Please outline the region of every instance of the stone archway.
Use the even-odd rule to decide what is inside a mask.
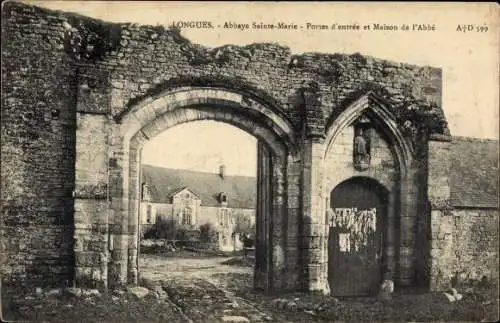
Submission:
[[[211,120],[224,122],[240,128],[258,139],[258,192],[256,253],[258,257],[255,269],[254,287],[264,290],[294,289],[298,279],[286,279],[300,275],[295,270],[297,259],[296,245],[287,242],[291,236],[299,234],[297,230],[292,230],[288,235],[289,227],[296,227],[297,223],[288,223],[288,212],[298,213],[298,206],[288,204],[289,198],[298,199],[299,191],[299,184],[295,179],[301,172],[293,165],[296,154],[294,133],[291,124],[272,107],[268,107],[252,97],[233,91],[217,88],[184,87],[168,91],[135,105],[117,122],[108,119],[106,125],[108,132],[107,144],[108,166],[108,214],[100,218],[103,228],[96,236],[108,243],[109,251],[103,258],[94,261],[94,267],[99,267],[101,283],[107,287],[138,283],[138,220],[140,196],[140,176],[141,152],[143,144],[164,130],[182,123],[200,120]],[[93,274],[76,265],[77,277],[84,278]]]

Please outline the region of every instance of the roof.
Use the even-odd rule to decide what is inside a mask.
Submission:
[[[499,162],[498,149],[499,140],[469,138],[463,137],[452,137],[450,153],[451,163],[451,194],[450,201],[453,206],[462,207],[489,208],[498,208],[499,200],[498,164]]]
[[[171,203],[170,198],[172,194],[176,193],[185,188],[189,189],[201,199],[201,205],[206,206],[219,206],[218,196],[222,192],[227,193],[228,197],[228,207],[235,208],[245,208],[252,209],[256,208],[256,178],[247,176],[231,176],[227,175],[222,178],[219,174],[177,169],[172,169],[149,165],[142,165],[142,181],[148,184],[151,196],[151,201],[159,203]]]

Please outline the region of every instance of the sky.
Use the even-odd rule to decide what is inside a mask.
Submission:
[[[430,3],[306,2],[297,3],[275,2],[186,2],[112,1],[108,2],[92,1],[88,2],[70,1],[21,1],[48,8],[78,13],[88,16],[114,22],[128,22],[151,25],[168,25],[178,21],[209,21],[216,25],[228,22],[243,24],[255,22],[274,23],[281,22],[303,25],[310,24],[355,24],[364,25],[383,24],[400,26],[406,23],[411,29],[414,24],[434,25],[435,31],[388,31],[288,30],[258,30],[252,29],[244,31],[228,29],[183,29],[182,34],[193,42],[210,47],[215,47],[227,44],[242,45],[259,42],[273,42],[290,47],[293,53],[315,52],[332,53],[359,53],[383,59],[420,65],[427,65],[443,68],[443,95],[442,104],[452,135],[498,139],[499,83],[500,7],[494,3]],[[198,139],[214,137],[207,142],[218,142],[217,137],[239,136],[229,130],[210,130],[208,126],[198,129],[191,124],[191,133],[198,131],[205,133]],[[193,142],[197,149],[205,152],[210,160],[216,160],[222,155],[221,151],[214,152],[207,146],[198,145],[199,140]],[[194,156],[199,153],[183,154],[190,157],[183,163],[190,166],[196,164]],[[239,145],[245,151],[256,144],[249,139]],[[473,31],[456,31],[463,26],[473,26]]]
[[[144,145],[142,155],[142,163],[147,164],[175,168],[193,170],[218,174],[220,165],[225,165],[225,171],[227,175],[233,175],[256,176],[257,149],[257,141],[255,137],[236,127],[222,122],[205,120],[180,124],[161,133]]]

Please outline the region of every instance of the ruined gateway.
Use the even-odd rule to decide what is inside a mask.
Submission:
[[[242,47],[229,45],[209,50],[182,37],[178,30],[130,24],[114,24],[12,2],[4,4],[2,15],[2,180],[2,286],[26,287],[71,285],[110,288],[138,282],[138,245],[139,171],[142,145],[157,134],[180,123],[207,119],[225,122],[245,130],[259,140],[258,158],[257,257],[254,284],[259,290],[300,290],[352,294],[363,293],[385,273],[390,272],[397,286],[421,285],[430,290],[448,289],[452,279],[498,278],[498,141],[453,137],[449,132],[441,104],[442,74],[439,68],[391,62],[361,55],[307,53],[293,56],[290,49],[276,44],[254,44]],[[365,285],[344,279],[349,271]]]

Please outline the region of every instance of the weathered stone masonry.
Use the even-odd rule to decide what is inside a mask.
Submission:
[[[441,69],[385,61],[360,55],[322,54],[311,53],[293,55],[288,48],[273,44],[255,44],[242,47],[228,46],[210,49],[189,42],[176,31],[160,27],[114,24],[11,2],[3,5],[2,20],[2,239],[2,281],[27,286],[76,284],[106,287],[137,282],[137,219],[141,146],[160,132],[183,122],[207,119],[223,121],[242,128],[259,139],[259,164],[262,174],[259,180],[260,211],[257,220],[264,261],[256,267],[256,287],[279,290],[298,289],[327,291],[327,235],[325,213],[329,192],[342,180],[354,175],[374,178],[390,189],[392,208],[387,234],[390,238],[385,253],[400,285],[410,285],[420,276],[445,281],[447,277],[435,276],[430,269],[445,258],[421,250],[436,221],[427,202],[427,182],[433,180],[427,161],[428,137],[451,141],[441,107]],[[348,133],[351,122],[361,114],[367,114],[379,127],[379,161],[372,173],[355,173],[347,159],[343,164],[343,134]]]

